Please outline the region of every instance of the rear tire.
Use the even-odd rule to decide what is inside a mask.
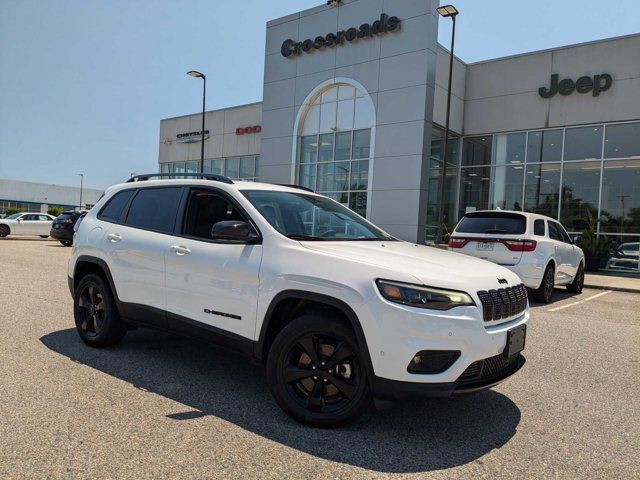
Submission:
[[[89,274],[81,279],[75,291],[74,300],[74,314],[77,331],[81,338],[87,345],[98,348],[111,346],[119,342],[126,333],[126,329],[121,320],[112,293],[108,284],[101,276],[94,274]]]
[[[0,224],[0,238],[3,238],[9,235],[10,233],[10,228],[6,225],[2,224],[1,226]]]
[[[45,239],[49,237],[48,235],[40,235],[40,238],[44,238]]]
[[[317,314],[306,314],[290,322],[276,337],[269,351],[267,362],[267,377],[270,389],[278,405],[290,416],[298,422],[314,427],[327,428],[337,427],[353,421],[363,413],[371,402],[371,397],[363,355],[359,348],[353,332],[340,321]]]
[[[585,273],[582,261],[579,266],[575,277],[572,283],[566,286],[567,290],[571,293],[579,294],[583,292],[582,291],[584,286],[584,277]]]
[[[531,291],[533,299],[541,303],[550,303],[553,293],[554,288],[555,270],[553,264],[549,264],[546,269],[541,282],[539,288]]]
[[[60,242],[63,246],[68,247],[72,246],[73,242],[71,241],[65,240],[61,240]]]

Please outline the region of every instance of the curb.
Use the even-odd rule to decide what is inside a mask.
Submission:
[[[600,290],[606,290],[622,292],[631,293],[640,293],[640,289],[636,288],[618,287],[613,286],[597,285],[592,285],[585,283],[583,288],[588,288]]]

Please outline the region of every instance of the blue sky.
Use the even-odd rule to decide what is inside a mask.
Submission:
[[[78,172],[84,172],[86,185],[102,188],[127,178],[131,172],[157,171],[159,119],[199,111],[202,89],[198,80],[185,76],[186,70],[199,69],[208,75],[207,110],[262,100],[262,91],[265,21],[321,4],[323,0],[248,0],[231,2],[216,0],[0,0],[0,178],[75,185]],[[549,0],[455,0],[460,13],[457,26],[456,53],[467,62],[639,32],[640,4],[637,0],[617,0],[614,8],[599,0],[565,1]],[[441,20],[439,42],[449,46],[450,22]]]

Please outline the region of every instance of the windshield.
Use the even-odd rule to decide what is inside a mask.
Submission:
[[[295,240],[316,241],[389,241],[393,238],[342,205],[325,197],[289,192],[254,190],[242,192],[261,214],[274,228],[287,237]]]
[[[6,219],[8,219],[10,220],[19,218],[22,214],[23,213],[16,213],[6,217]]]

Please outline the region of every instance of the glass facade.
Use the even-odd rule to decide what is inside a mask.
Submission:
[[[609,263],[611,268],[631,265],[640,272],[639,257],[635,252],[640,249],[640,130],[640,122],[627,122],[466,137],[454,141],[451,156],[447,155],[447,187],[445,209],[448,213],[446,222],[448,229],[466,212],[484,209],[499,209],[518,210],[543,214],[559,220],[571,234],[579,234],[591,225],[595,225],[599,234],[608,236],[613,243],[614,255]],[[434,126],[429,174],[429,201],[427,211],[427,239],[434,239],[437,222],[438,186],[436,180],[441,163],[438,147],[443,131]]]
[[[204,172],[227,176],[233,180],[252,181],[257,181],[259,174],[259,155],[257,156],[249,156],[208,159],[204,159]],[[160,164],[161,173],[197,173],[199,170],[199,161],[191,161],[187,162],[178,162],[164,163]]]
[[[301,126],[301,135],[299,139],[297,173],[298,183],[330,197],[348,206],[362,216],[366,216],[368,194],[372,128],[375,123],[375,114],[372,101],[369,97],[352,86],[340,84],[331,87],[320,94],[308,108]]]

